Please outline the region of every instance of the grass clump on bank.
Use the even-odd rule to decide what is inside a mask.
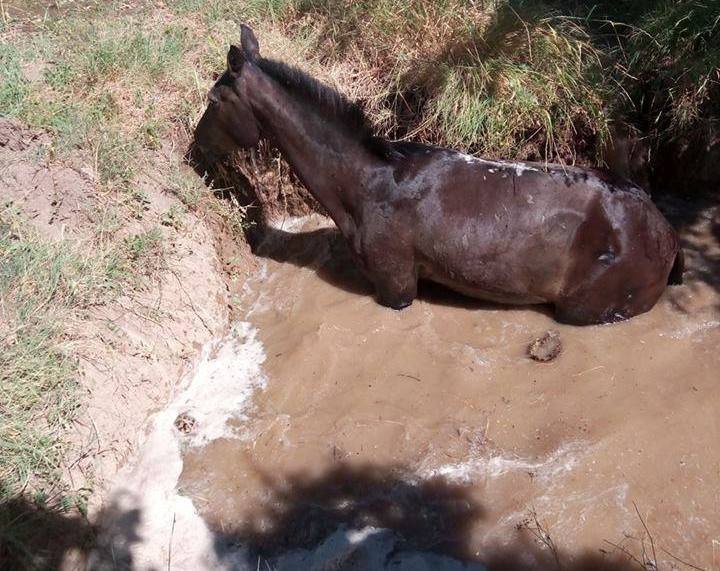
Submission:
[[[63,436],[79,405],[77,390],[77,365],[71,356],[64,334],[67,321],[76,311],[107,299],[118,291],[124,272],[120,257],[112,250],[98,250],[90,254],[83,254],[66,242],[48,242],[37,235],[15,215],[7,211],[0,212],[0,480],[3,494],[14,494],[21,490],[29,490],[44,497],[63,491],[60,483],[62,462],[66,452]]]
[[[177,95],[180,80],[187,84],[187,75],[178,74],[186,48],[186,31],[181,27],[168,22],[158,26],[146,25],[138,18],[127,17],[86,20],[73,17],[48,23],[33,34],[21,36],[17,41],[0,43],[0,75],[8,79],[6,86],[0,93],[4,115],[16,117],[33,127],[49,130],[54,136],[54,151],[61,153],[74,149],[92,149],[96,155],[101,181],[125,184],[132,175],[131,168],[142,146],[152,148],[165,133],[167,110],[163,105]],[[32,81],[22,73],[22,65],[39,67],[41,77]],[[169,89],[173,96],[163,98],[159,92],[161,86]]]
[[[294,34],[309,35],[308,27],[316,29],[316,46],[320,59],[356,61],[356,65],[369,67],[368,74],[377,78],[378,89],[364,98],[376,123],[390,136],[419,138],[432,143],[456,147],[483,154],[517,158],[575,161],[577,154],[591,159],[596,139],[601,140],[607,134],[608,120],[605,110],[605,89],[601,72],[601,55],[582,26],[544,4],[533,2],[478,3],[461,0],[430,2],[424,0],[312,1],[258,2],[271,16],[281,13],[280,21]]]
[[[427,85],[409,85],[425,91],[426,130],[429,137],[439,133],[443,143],[487,154],[536,159],[561,159],[572,163],[577,155],[588,151],[588,137],[592,143],[606,136],[608,127],[601,81],[599,53],[593,47],[583,29],[571,20],[551,17],[523,16],[506,6],[495,13],[487,25],[460,43],[462,47],[440,55],[438,59],[427,66],[427,77],[433,69],[436,77],[425,80]]]
[[[21,56],[18,50],[11,44],[3,42],[0,45],[0,107],[6,115],[16,115],[21,111],[23,103],[27,94],[27,86],[22,76],[21,63]]]
[[[192,180],[178,168],[183,150],[173,146],[187,144],[189,129],[200,110],[211,72],[202,65],[213,58],[219,44],[225,44],[222,27],[209,38],[194,23],[194,13],[185,18],[168,18],[167,13],[139,5],[136,12],[118,13],[100,9],[82,16],[74,15],[33,23],[29,31],[9,20],[0,34],[0,113],[50,133],[50,143],[38,160],[59,161],[92,174],[94,198],[89,202],[87,223],[96,225],[85,242],[53,241],[33,231],[29,222],[9,204],[0,204],[0,504],[20,497],[61,509],[73,492],[63,480],[64,467],[73,461],[68,457],[67,430],[82,408],[78,366],[70,332],[90,306],[111,301],[123,291],[139,291],[168,267],[165,233],[159,224],[178,230],[183,226],[183,212],[172,208],[156,220],[141,220],[149,210],[146,189],[156,178],[170,193],[175,189],[188,206],[194,208],[211,194],[196,176]],[[12,521],[0,523],[0,545],[11,535]],[[163,144],[169,156],[158,155]]]
[[[684,0],[673,2],[664,0],[641,16],[637,29],[630,33],[626,64],[632,75],[637,78],[638,100],[642,103],[636,108],[643,119],[652,125],[659,139],[675,139],[685,137],[699,137],[709,139],[716,136],[720,122],[720,0]]]
[[[311,38],[313,55],[326,65],[342,62],[361,70],[368,89],[360,94],[378,127],[392,137],[410,137],[499,157],[599,164],[613,123],[624,124],[651,148],[650,168],[660,169],[668,158],[681,151],[689,156],[717,146],[720,116],[720,0],[640,0],[630,3],[600,0],[591,4],[562,0],[498,0],[493,2],[405,0],[252,0],[248,2],[248,15],[259,23],[269,19],[302,44]]]

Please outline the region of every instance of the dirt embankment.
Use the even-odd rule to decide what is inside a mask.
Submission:
[[[159,257],[148,267],[143,267],[140,260],[132,260],[118,295],[109,302],[81,308],[66,325],[67,349],[77,361],[81,391],[79,412],[67,435],[72,444],[63,469],[71,489],[90,489],[90,514],[102,504],[103,495],[117,470],[130,459],[144,431],[149,414],[167,401],[183,371],[196,360],[204,343],[226,333],[232,311],[232,290],[237,288],[238,273],[253,267],[243,242],[227,235],[218,216],[201,208],[189,211],[171,189],[161,168],[179,160],[174,149],[161,149],[146,162],[159,167],[146,169],[137,182],[145,198],[140,208],[131,214],[111,193],[103,194],[92,167],[75,167],[89,160],[53,160],[48,153],[49,139],[44,133],[28,129],[16,121],[0,119],[0,184],[3,210],[29,222],[41,240],[69,242],[73,248],[90,253],[97,247],[98,234],[111,233],[111,242],[120,243],[149,231],[160,231]]]

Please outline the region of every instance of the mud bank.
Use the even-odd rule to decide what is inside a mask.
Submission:
[[[207,346],[201,364],[185,379],[183,392],[155,418],[138,464],[128,467],[111,499],[120,509],[106,521],[106,534],[93,562],[100,569],[114,549],[131,568],[331,569],[432,568],[548,569],[633,568],[632,557],[664,569],[680,568],[680,559],[708,569],[718,565],[720,452],[718,445],[720,299],[715,271],[720,255],[715,229],[717,211],[708,209],[683,231],[691,265],[683,287],[669,289],[654,311],[619,325],[582,328],[558,326],[543,309],[488,306],[427,285],[415,305],[398,313],[375,304],[369,286],[353,268],[344,245],[327,221],[316,217],[278,222],[260,251],[263,262],[241,296],[242,320],[230,337]],[[527,359],[526,344],[549,328],[560,330],[564,352],[549,365]],[[171,424],[181,412],[197,421],[186,436]]]
[[[90,490],[90,513],[100,509],[108,483],[133,455],[138,438],[145,432],[148,415],[164,406],[185,369],[196,362],[198,350],[206,343],[227,333],[230,299],[225,273],[214,242],[221,235],[212,217],[186,211],[177,197],[173,195],[162,172],[148,168],[137,184],[146,198],[139,212],[134,204],[126,205],[117,197],[103,191],[91,166],[85,166],[92,161],[78,152],[62,161],[54,159],[49,151],[50,137],[10,119],[0,119],[0,205],[6,214],[18,217],[45,242],[65,242],[73,249],[91,255],[109,241],[120,245],[127,237],[150,231],[159,232],[162,263],[148,276],[138,262],[129,266],[120,292],[109,301],[81,308],[63,324],[67,339],[67,351],[78,364],[79,407],[75,423],[67,430],[71,445],[63,468],[64,478],[72,488]],[[170,150],[160,151],[148,161],[161,167],[176,159]],[[163,223],[169,211],[183,213],[183,222],[174,226]],[[242,248],[232,251],[236,257]]]

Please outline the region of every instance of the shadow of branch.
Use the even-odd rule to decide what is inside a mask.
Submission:
[[[229,560],[238,548],[250,549],[251,559],[275,571],[290,569],[353,571],[412,570],[519,571],[542,570],[587,571],[627,571],[643,569],[628,551],[603,549],[579,554],[570,553],[557,546],[545,529],[527,522],[519,522],[511,536],[501,543],[489,545],[477,542],[476,526],[488,517],[487,509],[477,500],[477,489],[470,485],[450,482],[441,477],[424,479],[401,466],[354,465],[341,463],[320,474],[306,472],[280,475],[260,472],[261,479],[266,489],[265,498],[238,526],[216,530],[216,550],[220,558]]]

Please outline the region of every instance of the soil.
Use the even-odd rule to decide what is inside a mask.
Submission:
[[[50,139],[43,133],[27,129],[13,119],[0,120],[0,183],[3,206],[15,208],[48,240],[68,240],[78,248],[91,247],[97,234],[114,225],[113,236],[117,241],[130,234],[162,227],[165,268],[135,287],[128,283],[119,297],[111,302],[86,309],[68,324],[73,354],[78,358],[84,406],[70,435],[74,449],[67,459],[66,476],[74,489],[92,488],[91,512],[100,508],[108,483],[131,457],[139,438],[144,434],[149,414],[166,403],[183,371],[195,362],[201,345],[227,332],[231,302],[227,277],[214,245],[223,232],[217,219],[187,211],[181,228],[160,226],[162,215],[174,206],[183,208],[179,200],[163,184],[162,176],[149,170],[138,183],[148,197],[139,215],[130,219],[114,197],[100,193],[92,168],[73,166],[84,163],[81,156],[63,163],[51,159],[46,147]],[[232,251],[235,263],[249,252],[239,243]],[[154,164],[167,164],[170,157],[161,154],[151,159]]]

